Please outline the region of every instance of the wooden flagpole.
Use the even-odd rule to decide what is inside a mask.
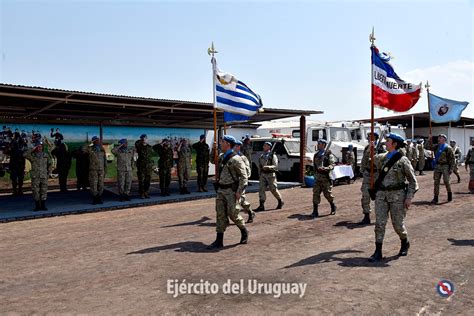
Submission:
[[[213,149],[214,155],[213,160],[214,158],[214,163],[216,179],[218,178],[218,163],[217,140],[217,119],[216,96],[216,63],[215,54],[218,53],[215,49],[212,41],[211,47],[208,50],[208,54],[213,57],[211,59],[212,67],[213,89],[213,112],[214,134],[214,138]]]
[[[374,156],[375,152],[374,143],[375,138],[374,133],[374,100],[373,96],[374,94],[373,79],[374,75],[373,62],[373,56],[372,49],[371,50],[371,125],[370,150],[370,188],[373,189],[374,187]],[[372,48],[376,45],[374,45],[376,39],[374,33],[374,26],[372,29],[372,33],[370,34],[369,39],[371,43],[371,48]]]

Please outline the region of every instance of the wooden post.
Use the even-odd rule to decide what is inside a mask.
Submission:
[[[304,183],[304,176],[305,168],[304,163],[305,159],[306,147],[306,119],[304,115],[301,115],[300,120],[300,162],[299,179],[301,183]]]

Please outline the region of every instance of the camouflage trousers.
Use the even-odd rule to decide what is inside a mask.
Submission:
[[[93,196],[102,195],[104,187],[104,170],[89,170],[89,175],[90,191]]]
[[[46,178],[32,178],[31,180],[31,184],[33,195],[34,200],[37,201],[46,200],[47,198],[48,184],[48,179]]]
[[[266,201],[266,188],[268,187],[270,191],[277,200],[281,200],[281,195],[277,187],[277,180],[275,174],[273,173],[266,174],[262,172],[259,179],[259,201],[263,203],[264,202]]]
[[[235,193],[230,189],[219,189],[217,193],[216,202],[216,233],[224,233],[226,229],[229,225],[229,218],[234,222],[239,229],[245,228],[244,219],[239,213],[241,209],[240,205],[236,203]]]
[[[418,164],[418,160],[414,159],[415,160],[411,160],[411,164],[414,170],[416,170],[417,164]]]
[[[187,183],[189,179],[190,173],[190,166],[189,162],[183,162],[185,163],[179,162],[177,166],[179,186],[181,188],[186,187]]]
[[[474,181],[474,164],[470,164],[469,166],[470,172],[470,181]]]
[[[23,188],[24,174],[25,167],[23,165],[22,169],[21,167],[15,167],[10,169],[10,178],[12,182],[12,186],[15,191],[17,188]]]
[[[394,230],[399,235],[400,239],[408,239],[407,231],[405,226],[406,210],[404,207],[404,202],[406,195],[405,190],[388,191],[378,191],[376,196],[375,205],[375,213],[376,217],[375,230],[375,239],[376,243],[382,243],[384,239],[385,229],[390,212],[390,216]]]
[[[117,177],[117,178],[119,193],[121,195],[126,194],[124,195],[129,195],[131,189],[132,179],[132,172],[123,170],[125,171],[118,170]]]
[[[245,191],[241,194],[240,204],[243,210],[247,213],[251,212],[250,211],[250,205],[251,205],[246,196]]]
[[[371,212],[371,204],[370,206],[371,201],[369,193],[370,183],[370,173],[368,172],[364,172],[363,174],[363,178],[361,188],[361,204],[363,212],[363,214],[370,214]],[[378,175],[374,173],[374,182]]]
[[[334,196],[332,193],[332,183],[329,177],[319,176],[318,176],[313,187],[313,204],[320,204],[321,198],[320,196],[322,192],[325,197],[328,201],[329,203],[333,203],[334,201]]]
[[[440,191],[440,182],[442,176],[443,180],[446,187],[447,192],[452,192],[451,189],[450,181],[449,166],[447,165],[437,165],[435,168],[433,175],[434,181],[434,195],[438,196]]]
[[[420,159],[418,162],[418,169],[416,169],[414,170],[422,171],[424,170],[425,164],[425,159]]]
[[[160,190],[167,189],[169,188],[171,180],[171,169],[169,168],[160,168],[159,170],[159,174]]]
[[[197,171],[197,181],[198,187],[206,187],[208,178],[209,166],[208,164],[198,164],[196,169]]]
[[[453,171],[453,173],[457,176],[459,177],[460,176],[459,172],[459,168],[457,162],[454,164]]]
[[[139,167],[141,168],[137,168],[137,173],[139,188],[139,194],[141,195],[144,193],[148,193],[150,185],[151,179],[152,170],[151,168],[147,168]]]

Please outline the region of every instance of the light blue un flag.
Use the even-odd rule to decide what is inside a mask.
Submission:
[[[430,93],[429,94],[429,99],[431,118],[432,122],[437,123],[456,122],[461,119],[461,115],[463,111],[467,106],[470,102],[452,100],[439,97]]]

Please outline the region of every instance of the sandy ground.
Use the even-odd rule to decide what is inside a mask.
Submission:
[[[301,188],[282,190],[286,204],[283,210],[269,210],[258,214],[255,223],[249,225],[250,240],[248,245],[238,245],[240,234],[235,226],[230,226],[225,236],[225,249],[219,252],[207,252],[204,247],[215,239],[214,199],[184,202],[164,205],[0,224],[0,313],[162,314],[362,314],[419,315],[444,314],[474,315],[474,220],[473,215],[474,195],[467,194],[467,173],[462,169],[463,183],[453,185],[454,201],[446,204],[446,190],[441,190],[440,205],[434,206],[428,204],[432,197],[432,173],[418,178],[421,187],[408,214],[407,225],[412,246],[407,257],[398,258],[399,240],[389,222],[384,247],[385,262],[371,265],[367,260],[374,250],[373,225],[362,227],[353,224],[361,219],[360,198],[360,180],[350,185],[340,185],[334,188],[338,209],[336,216],[327,216],[330,207],[324,199],[320,209],[321,218],[312,221],[305,215],[312,212],[311,189]],[[252,280],[273,284],[274,294],[279,283],[306,283],[305,293],[282,295],[252,294],[247,282]],[[179,284],[208,282],[218,286],[218,294],[193,293],[174,296],[167,293],[168,283],[174,280]],[[435,286],[441,279],[449,279],[455,286],[454,294],[448,298],[440,297]],[[245,282],[240,294],[224,294],[224,284],[229,281],[233,283]],[[250,200],[257,207],[258,194],[249,194]],[[270,195],[267,208],[275,208],[276,202]]]

